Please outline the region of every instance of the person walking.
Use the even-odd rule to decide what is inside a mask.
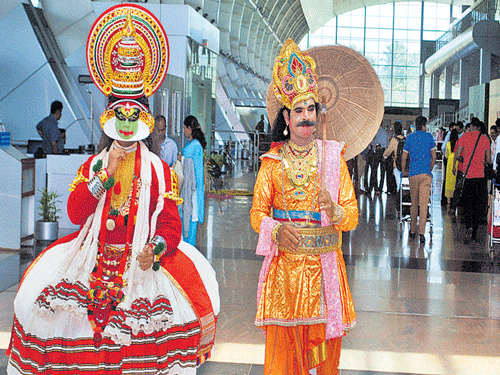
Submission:
[[[409,238],[414,239],[418,230],[420,243],[425,243],[425,228],[427,219],[429,199],[431,191],[432,179],[432,170],[435,164],[436,158],[436,145],[432,135],[426,132],[427,117],[419,116],[415,120],[415,127],[416,131],[408,136],[405,143],[402,161],[402,168],[405,170],[408,157],[410,158],[409,167],[409,178],[411,205],[410,210],[410,227]]]
[[[447,200],[447,206],[448,214],[454,215],[455,211],[451,206],[456,184],[456,175],[453,171],[454,160],[456,144],[459,138],[458,130],[453,129],[446,147],[445,153],[446,157],[450,162],[446,164],[445,191],[445,196]]]
[[[396,192],[398,193],[400,189],[401,181],[401,170],[398,168],[401,168],[401,160],[403,147],[406,139],[403,134],[401,121],[395,121],[393,126],[394,130],[394,135],[391,139],[388,147],[384,152],[383,157],[388,160],[392,160],[394,162],[390,166],[393,170],[396,186]],[[400,156],[398,153],[399,149],[401,154]]]
[[[487,180],[484,173],[484,165],[491,162],[491,151],[489,139],[485,133],[484,123],[480,121],[476,118],[472,118],[470,125],[470,131],[466,132],[457,142],[453,165],[453,173],[456,175],[458,170],[466,176],[460,201],[463,208],[463,220],[466,230],[463,242],[467,243],[471,241],[476,242],[479,223],[485,219],[488,193],[487,188]]]
[[[205,204],[204,167],[204,150],[206,146],[206,142],[204,134],[198,121],[195,116],[190,115],[185,118],[184,123],[184,136],[188,139],[182,151],[182,157],[191,160],[187,161],[183,160],[184,186],[181,195],[184,200],[183,207],[183,230],[185,241],[190,244],[195,245],[198,223],[204,223]],[[190,185],[194,189],[188,189]],[[190,193],[190,197],[185,195]],[[188,166],[192,163],[192,167]],[[189,182],[193,179],[193,183]]]

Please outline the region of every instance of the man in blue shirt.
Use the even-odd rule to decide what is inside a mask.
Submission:
[[[402,160],[402,168],[405,169],[408,158],[409,158],[409,179],[411,203],[410,214],[411,218],[409,239],[415,239],[417,228],[417,217],[419,217],[418,227],[420,242],[425,244],[425,227],[427,219],[428,207],[431,189],[432,179],[432,170],[435,164],[436,158],[436,144],[431,134],[426,132],[426,127],[427,119],[423,116],[418,116],[415,121],[416,132],[409,135],[408,136],[404,146]]]
[[[36,127],[37,131],[42,138],[42,146],[44,154],[55,154],[59,153],[60,131],[58,127],[58,122],[62,115],[63,104],[59,101],[54,101],[51,105],[51,114],[39,122]]]
[[[160,149],[160,158],[165,161],[170,167],[178,157],[178,147],[175,141],[170,138],[166,135],[166,118],[162,115],[158,115],[155,119],[155,126],[158,132],[159,142],[161,142]]]

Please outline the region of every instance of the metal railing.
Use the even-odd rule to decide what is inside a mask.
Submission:
[[[496,9],[496,0],[483,0],[478,2],[464,12],[461,17],[452,23],[449,30],[444,33],[440,38],[436,40],[436,51],[440,49],[467,30],[472,27],[480,21],[490,19],[492,19]]]

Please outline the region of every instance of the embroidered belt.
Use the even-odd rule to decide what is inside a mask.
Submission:
[[[105,244],[103,251],[106,258],[113,259],[120,259],[122,256],[125,249],[125,245],[115,245]]]
[[[321,213],[313,211],[304,211],[294,210],[286,211],[274,208],[273,207],[272,215],[274,219],[280,221],[279,219],[286,219],[290,218],[292,221],[299,220],[305,220],[309,219],[317,222],[321,222]]]
[[[285,252],[299,254],[314,255],[318,255],[335,251],[338,246],[338,232],[334,226],[326,226],[328,227],[310,228],[298,228],[301,238],[298,249],[295,251],[291,251],[282,246],[278,246],[278,250]]]

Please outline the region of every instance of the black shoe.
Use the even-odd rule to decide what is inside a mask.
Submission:
[[[414,240],[416,236],[416,234],[415,233],[411,233],[411,231],[409,234],[409,238],[410,240]]]
[[[419,238],[420,243],[425,243],[426,241],[425,237],[422,233],[421,235],[420,233]]]
[[[472,235],[473,230],[472,228],[468,228],[465,234],[464,240],[464,244],[468,244],[471,240],[473,236]]]

